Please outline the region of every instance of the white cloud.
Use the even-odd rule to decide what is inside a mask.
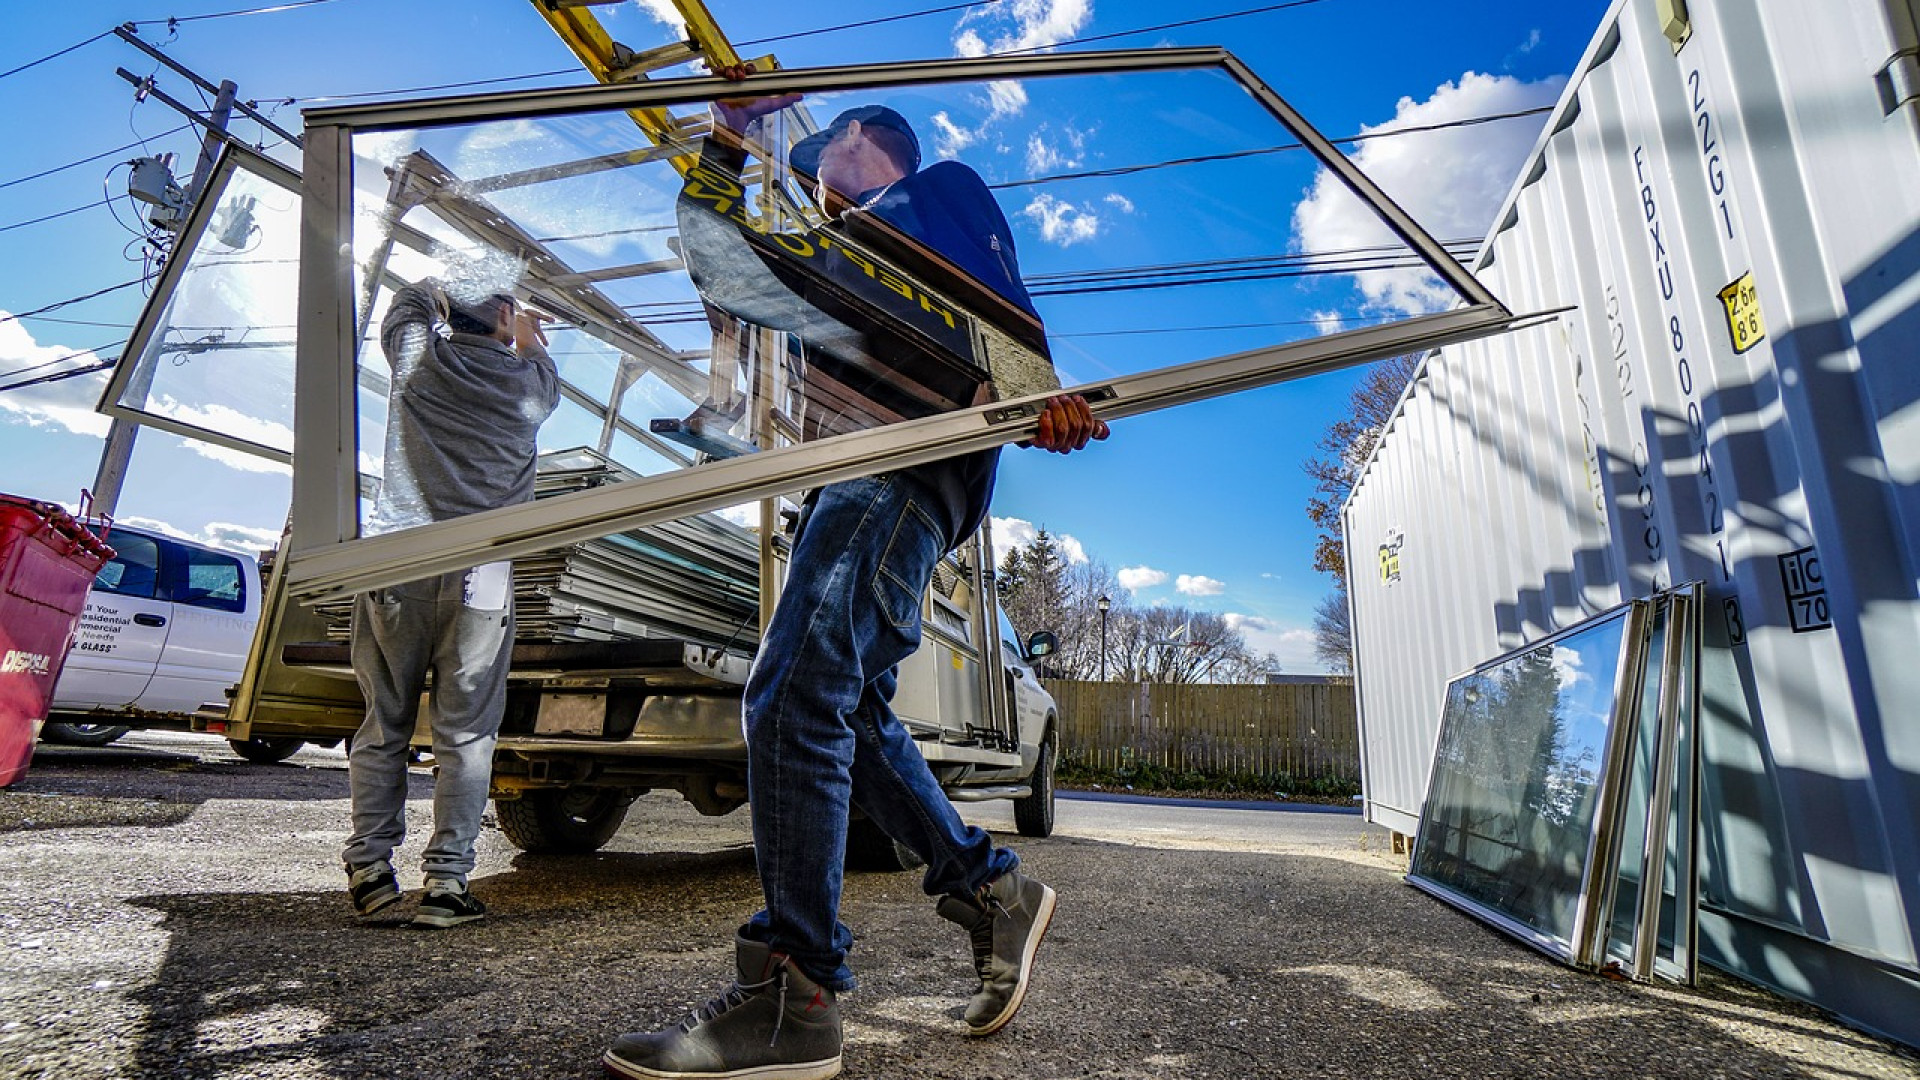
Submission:
[[[1552,663],[1557,676],[1561,690],[1568,690],[1582,682],[1591,681],[1592,676],[1583,670],[1583,657],[1578,651],[1562,646],[1553,646]]]
[[[184,439],[183,447],[205,458],[239,471],[291,475],[291,469],[288,465],[252,454],[209,443],[196,439]]]
[[[987,83],[985,97],[974,95],[972,101],[984,115],[977,125],[969,128],[956,120],[951,113],[944,110],[932,116],[935,127],[935,152],[938,157],[949,159],[986,138],[1001,119],[1020,115],[1026,108],[1028,98],[1023,86],[1015,81],[1001,80]]]
[[[111,425],[108,418],[94,411],[108,375],[104,372],[0,392],[0,420],[41,428],[58,428],[75,434],[104,437]],[[3,381],[11,382],[90,366],[105,358],[64,346],[38,344],[20,320],[0,323],[0,372],[16,373]],[[53,363],[78,352],[73,360]]]
[[[1079,33],[1092,18],[1092,0],[1014,0],[972,8],[956,25],[953,43],[955,55],[970,58],[1012,51],[1044,50]],[[972,130],[954,123],[953,131],[964,135],[964,140],[936,140],[936,152],[949,158],[948,146],[956,152],[984,136],[997,120],[1023,114],[1029,99],[1022,83],[1011,80],[999,80],[987,84],[985,100],[979,101],[988,115]]]
[[[231,551],[254,555],[277,546],[281,535],[277,531],[225,522],[210,522],[197,531],[185,530],[162,520],[141,516],[116,517],[115,524],[142,529]]]
[[[935,128],[935,151],[937,156],[943,159],[951,159],[979,140],[980,135],[955,123],[946,111],[941,111],[934,114],[931,118]]]
[[[220,404],[190,406],[163,394],[154,404],[153,411],[186,424],[264,445],[284,448],[292,446],[293,432],[285,425],[259,419],[239,410]],[[253,454],[220,446],[197,439],[183,439],[183,446],[194,453],[241,471],[290,474],[292,469],[286,464]]]
[[[1002,562],[1011,551],[1029,546],[1037,539],[1039,527],[1024,519],[996,516],[991,519],[996,563]],[[1071,564],[1083,564],[1089,561],[1082,542],[1070,535],[1050,531],[1050,537],[1063,557]]]
[[[1082,165],[1089,133],[1066,125],[1056,136],[1049,125],[1044,124],[1028,136],[1026,163],[1030,174],[1037,175],[1054,171],[1076,169]]]
[[[1542,38],[1541,29],[1533,28],[1529,33],[1527,40],[1516,50],[1523,55],[1532,52],[1540,43]]]
[[[1029,99],[1022,84],[1015,81],[999,80],[988,83],[987,87],[990,112],[988,123],[1003,117],[1018,116],[1024,111]]]
[[[761,521],[760,504],[756,502],[723,508],[715,512],[720,517],[748,529],[758,529]]]
[[[1225,590],[1225,583],[1203,575],[1194,575],[1180,574],[1176,580],[1176,588],[1180,593],[1191,596],[1200,597],[1222,595]]]
[[[1223,617],[1231,629],[1241,634],[1252,652],[1258,655],[1272,654],[1282,671],[1297,673],[1324,672],[1327,666],[1315,654],[1315,637],[1310,629],[1288,625],[1266,617],[1242,613],[1226,613]]]
[[[676,10],[670,0],[637,0],[631,6],[652,21],[675,30],[678,36],[684,36],[685,16]],[[596,9],[602,21],[619,22],[630,9],[629,4],[619,3]]]
[[[1043,50],[1076,35],[1092,20],[1093,0],[1012,0],[971,10],[960,22],[960,30],[954,41],[956,53],[962,56],[975,56],[1017,50]]]
[[[1324,335],[1336,333],[1343,329],[1345,324],[1345,317],[1338,312],[1329,310],[1314,311],[1310,316],[1318,333]]]
[[[1132,214],[1135,209],[1133,202],[1123,195],[1116,193],[1110,193],[1104,197],[1103,201],[1107,204],[1115,207],[1123,213]]]
[[[1543,125],[1544,116],[1369,140],[1359,144],[1351,159],[1436,238],[1444,240],[1485,234]],[[1402,97],[1391,120],[1362,130],[1375,133],[1538,107],[1556,101],[1566,80],[1559,76],[1535,82],[1468,71],[1456,82],[1443,83],[1425,102]],[[1323,169],[1293,216],[1294,239],[1299,250],[1310,253],[1399,243],[1381,222],[1333,176]],[[1454,293],[1423,268],[1364,272],[1354,277],[1370,309],[1409,315],[1440,310],[1453,304]]]
[[[1064,247],[1095,238],[1100,230],[1099,218],[1084,207],[1079,207],[1048,194],[1042,193],[1020,211],[1020,215],[1034,222],[1046,242]]]
[[[1132,593],[1165,584],[1169,579],[1169,575],[1165,572],[1143,565],[1123,568],[1117,574],[1118,583]]]

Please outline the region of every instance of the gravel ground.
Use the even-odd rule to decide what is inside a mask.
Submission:
[[[668,794],[643,797],[609,850],[588,858],[526,857],[489,826],[473,884],[494,912],[484,923],[440,932],[412,930],[401,914],[358,923],[349,912],[336,862],[347,812],[344,760],[338,751],[304,750],[285,766],[248,765],[208,737],[139,733],[103,751],[44,747],[28,777],[0,800],[0,1077],[593,1077],[605,1042],[620,1031],[671,1023],[720,987],[730,970],[732,929],[758,900],[745,814],[706,820]],[[911,874],[849,876],[844,916],[856,932],[861,991],[847,996],[847,1077],[1689,1077],[1920,1077],[1920,1058],[1797,1004],[1716,976],[1696,990],[1631,986],[1568,971],[1402,884],[1384,834],[1351,816],[1063,801],[1055,838],[1017,842],[1028,866],[1063,898],[1026,1009],[1002,1035],[968,1041],[957,1018],[971,985],[964,937],[938,919]],[[427,828],[431,777],[416,771],[411,818],[416,838]],[[1010,813],[994,803],[966,809],[970,819],[1010,835]]]

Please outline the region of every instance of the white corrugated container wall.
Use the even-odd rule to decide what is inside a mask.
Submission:
[[[1920,311],[1920,72],[1914,0],[1622,0],[1612,8],[1475,265],[1481,279],[1515,311],[1573,308],[1545,325],[1431,354],[1345,507],[1368,817],[1412,833],[1425,795],[1444,687],[1450,677],[1629,597],[1688,580],[1704,580],[1710,600],[1703,691],[1702,958],[1908,1042],[1920,1045]]]

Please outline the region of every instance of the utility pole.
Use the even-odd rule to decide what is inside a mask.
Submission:
[[[153,96],[205,128],[199,155],[182,203],[189,208],[205,189],[221,147],[227,139],[227,127],[236,108],[290,142],[299,145],[299,138],[272,123],[250,106],[236,101],[237,85],[225,79],[217,87],[138,37],[131,23],[115,29],[115,35],[216,96],[211,111],[204,117],[191,107],[157,90],[151,82],[118,68],[116,73],[135,85],[138,96]],[[95,513],[108,516],[115,512],[140,425],[124,417],[113,418],[91,491]],[[125,400],[134,407],[144,406],[154,376],[151,367],[144,371],[137,369],[125,389]],[[128,362],[124,352],[120,361]]]

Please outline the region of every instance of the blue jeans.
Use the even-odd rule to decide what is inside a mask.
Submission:
[[[805,520],[793,553],[787,583],[765,634],[745,691],[744,706],[752,822],[766,909],[754,916],[744,932],[792,958],[810,978],[837,991],[853,988],[853,976],[845,961],[853,936],[838,920],[849,809],[852,804],[928,864],[923,886],[928,895],[970,894],[1019,864],[1013,851],[995,847],[985,830],[964,825],[889,703],[897,683],[897,665],[917,648],[921,635],[921,605],[936,562],[954,543],[949,511],[918,480],[895,472],[823,488]]]

